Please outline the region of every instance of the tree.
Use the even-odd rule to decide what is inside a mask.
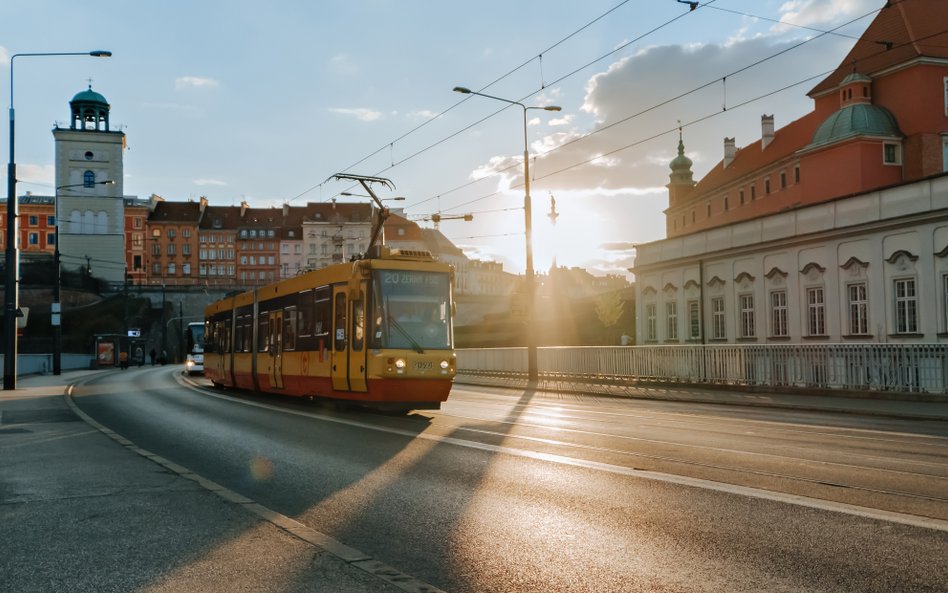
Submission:
[[[617,324],[624,313],[624,303],[621,298],[619,291],[612,291],[614,292],[605,293],[597,297],[595,309],[597,316],[604,327],[608,328]]]

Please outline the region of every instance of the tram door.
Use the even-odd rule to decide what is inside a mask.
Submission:
[[[333,315],[331,367],[331,376],[333,389],[337,391],[349,391],[348,372],[348,330],[347,325],[348,315],[347,306],[348,308],[347,285],[333,286]]]
[[[270,382],[271,386],[278,389],[284,388],[283,381],[283,309],[278,309],[269,313],[269,339],[270,345],[269,352],[271,357]]]
[[[363,281],[358,292],[353,293],[354,298],[350,298],[348,285],[335,286],[333,293],[334,322],[333,327],[333,345],[331,375],[334,390],[341,391],[366,392],[366,362],[367,358],[365,334],[365,285]]]
[[[351,391],[362,392],[367,392],[366,375],[367,358],[366,343],[366,316],[365,305],[366,283],[362,282],[357,293],[351,295],[350,302],[349,377],[349,386]]]

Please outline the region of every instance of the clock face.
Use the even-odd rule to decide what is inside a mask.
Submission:
[[[84,155],[85,159],[88,160],[92,160],[94,156],[93,152],[91,151],[86,151]]]

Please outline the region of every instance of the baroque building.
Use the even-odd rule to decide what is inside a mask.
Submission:
[[[932,342],[948,340],[948,34],[948,4],[939,0],[910,0],[885,6],[836,70],[809,92],[815,109],[778,130],[772,114],[761,117],[761,139],[739,149],[734,138],[725,138],[723,159],[696,183],[681,138],[678,156],[672,161],[666,217],[667,239],[636,246],[637,343]]]

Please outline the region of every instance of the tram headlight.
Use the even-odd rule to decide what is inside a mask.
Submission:
[[[395,360],[395,367],[400,371],[404,370],[406,366],[406,362],[404,358],[399,358]]]
[[[446,360],[442,360],[440,363],[440,368],[443,370],[447,370],[449,367],[449,362]]]

